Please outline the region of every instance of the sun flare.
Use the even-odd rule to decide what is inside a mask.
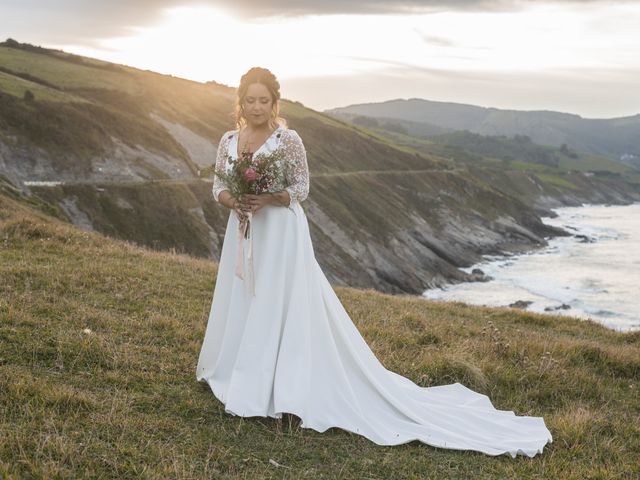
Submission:
[[[253,66],[270,68],[288,88],[285,97],[297,99],[314,108],[327,108],[344,102],[373,101],[397,97],[419,96],[447,100],[454,96],[460,101],[499,106],[512,102],[514,96],[523,98],[521,92],[506,93],[500,85],[519,83],[523,88],[538,90],[545,84],[550,94],[540,91],[537,102],[553,95],[569,108],[583,99],[570,100],[566,92],[574,91],[570,85],[579,82],[606,94],[613,84],[630,88],[629,80],[640,68],[640,36],[636,32],[634,21],[640,20],[640,5],[595,5],[587,9],[572,5],[540,2],[521,10],[501,12],[492,11],[478,12],[451,11],[389,15],[309,15],[292,18],[275,16],[253,21],[235,16],[232,11],[208,6],[183,6],[164,9],[161,20],[153,25],[129,27],[129,36],[100,39],[97,48],[62,45],[56,46],[71,52],[199,81],[214,80],[234,87],[243,73]],[[492,97],[491,102],[479,102],[473,98],[484,95]],[[329,95],[322,86],[330,84],[333,89]],[[612,105],[623,102],[612,97]],[[585,88],[585,100],[592,97]]]

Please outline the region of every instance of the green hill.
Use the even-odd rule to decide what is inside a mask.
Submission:
[[[220,135],[234,126],[231,118],[235,89],[215,82],[200,83],[9,40],[0,45],[0,173],[17,188],[57,207],[64,217],[77,226],[155,249],[179,251],[217,260],[229,212],[212,200],[210,179],[199,176],[214,160]],[[631,179],[521,168],[501,169],[447,158],[446,152],[431,151],[380,131],[351,124],[305,107],[298,102],[282,99],[282,114],[305,141],[311,177],[310,194],[303,206],[307,212],[319,262],[335,285],[376,289],[388,293],[419,293],[430,287],[476,279],[459,269],[482,260],[482,255],[544,247],[548,236],[568,234],[543,224],[540,215],[553,215],[548,208],[585,203],[627,203],[640,199],[640,186]]]
[[[635,196],[634,192],[640,192],[640,171],[632,166],[603,156],[571,150],[565,143],[559,147],[535,144],[529,136],[516,134],[512,137],[501,135],[482,135],[465,130],[425,135],[414,133],[403,127],[407,122],[395,119],[379,120],[374,117],[347,116],[355,124],[363,124],[382,137],[397,144],[414,149],[424,154],[445,158],[470,170],[474,176],[506,194],[511,195],[541,208],[558,206],[558,202],[571,204],[575,199],[575,195],[582,196],[587,192],[604,197],[586,203],[609,202],[605,197],[618,194]]]
[[[393,125],[395,130],[405,131],[412,135],[421,136],[465,130],[482,135],[529,136],[536,144],[560,147],[564,143],[572,150],[602,156],[617,161],[624,157],[637,169],[640,169],[640,113],[633,116],[608,119],[591,119],[572,114],[545,110],[535,111],[504,110],[450,102],[440,102],[416,98],[387,100],[383,102],[359,104],[327,110],[324,112],[340,118],[351,119],[363,117],[378,119],[381,123]]]
[[[542,416],[555,439],[538,458],[491,457],[478,453],[435,448],[416,442],[394,447],[379,447],[365,438],[334,428],[322,433],[300,428],[297,416],[285,416],[283,423],[267,418],[244,419],[227,415],[208,387],[195,381],[195,368],[213,293],[217,264],[187,255],[154,251],[77,228],[53,216],[57,211],[5,184],[0,190],[0,478],[17,478],[244,478],[349,479],[494,478],[632,479],[640,475],[637,459],[640,450],[639,405],[640,333],[617,333],[592,322],[566,317],[427,300],[419,297],[386,295],[372,290],[336,287],[337,294],[372,349],[385,366],[426,387],[457,382],[490,396],[496,408],[512,410],[520,415]]]

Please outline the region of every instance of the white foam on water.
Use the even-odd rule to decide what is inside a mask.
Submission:
[[[623,331],[640,330],[640,202],[629,205],[596,205],[584,204],[580,207],[566,207],[554,209],[558,218],[542,217],[545,223],[563,228],[573,236],[548,238],[548,246],[523,254],[503,256],[486,256],[484,261],[461,270],[468,272],[478,267],[494,279],[487,282],[468,282],[427,290],[422,294],[428,298],[438,300],[455,300],[477,305],[506,306],[519,300],[533,302],[525,309],[529,311],[573,316],[597,321],[610,328]],[[567,304],[570,308],[556,308]],[[546,307],[558,309],[545,311]],[[585,237],[591,241],[583,241]]]

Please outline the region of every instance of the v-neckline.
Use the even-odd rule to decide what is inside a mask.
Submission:
[[[282,128],[281,126],[278,126],[266,139],[260,146],[259,148],[254,151],[252,155],[254,156],[266,145],[276,132]],[[239,147],[239,141],[240,129],[238,129],[236,137],[235,153],[236,159],[240,159],[242,157],[241,156],[238,151]]]

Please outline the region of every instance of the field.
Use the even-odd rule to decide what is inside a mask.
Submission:
[[[497,408],[512,410],[519,415],[543,416],[555,440],[537,458],[492,457],[475,452],[440,449],[416,442],[394,447],[379,447],[365,438],[333,427],[324,433],[299,428],[299,418],[287,415],[282,422],[260,417],[242,418],[229,416],[207,386],[195,380],[195,367],[204,332],[216,274],[215,263],[183,255],[157,252],[81,230],[45,214],[37,205],[0,193],[0,478],[338,478],[357,479],[450,478],[631,479],[640,476],[637,460],[640,449],[638,378],[640,367],[640,334],[613,332],[591,321],[529,313],[511,309],[467,306],[458,302],[441,303],[416,297],[386,295],[370,290],[335,288],[355,324],[384,365],[423,386],[460,382],[489,396]]]

